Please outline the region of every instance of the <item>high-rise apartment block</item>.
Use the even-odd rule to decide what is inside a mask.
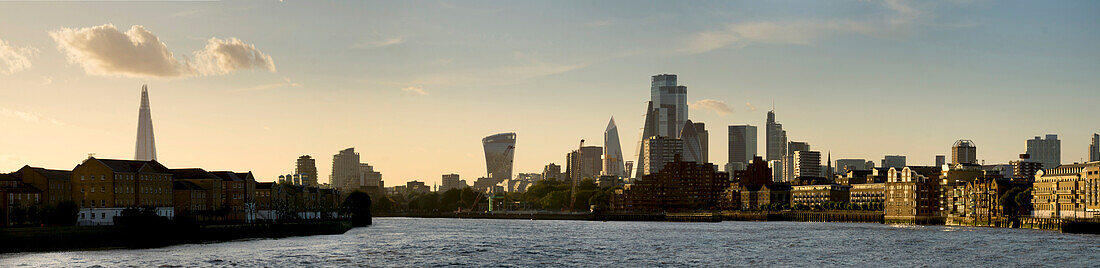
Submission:
[[[1042,163],[1045,168],[1053,168],[1061,165],[1061,157],[1060,142],[1056,134],[1049,134],[1042,138],[1037,136],[1032,139],[1027,140],[1027,154],[1031,156],[1031,161]]]
[[[354,148],[349,148],[342,150],[333,156],[332,169],[330,176],[330,184],[334,187],[338,189],[344,190],[349,192],[356,187],[353,187],[354,182],[357,182],[360,177],[360,157],[359,153],[355,152]]]
[[[664,137],[652,137],[644,141],[642,153],[644,166],[640,166],[641,174],[646,175],[659,172],[666,164],[678,159],[677,155],[682,155],[683,151],[683,141],[679,139]]]
[[[316,161],[309,155],[303,155],[298,158],[296,162],[295,174],[301,175],[301,184],[308,186],[315,186],[319,185],[317,179],[319,175],[316,166]]]
[[[951,164],[977,164],[976,151],[976,147],[972,141],[968,140],[957,140],[952,147],[952,160]]]
[[[1100,161],[1100,134],[1094,134],[1092,137],[1092,141],[1089,147],[1089,156],[1088,158],[1090,162]]]
[[[603,153],[603,148],[599,146],[585,146],[566,154],[566,170],[568,178],[574,182],[579,182],[585,179],[591,179],[594,181],[599,178],[602,169],[601,156]]]
[[[821,177],[822,171],[821,165],[820,152],[807,150],[805,151],[795,151],[791,158],[793,162],[793,169],[792,178],[807,177]]]
[[[456,174],[443,174],[441,180],[441,185],[438,191],[443,192],[453,189],[457,189],[461,190],[467,186],[465,181],[460,179],[460,175]]]

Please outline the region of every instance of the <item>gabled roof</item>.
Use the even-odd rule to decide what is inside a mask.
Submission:
[[[225,181],[244,181],[244,179],[238,176],[237,173],[229,171],[214,171],[210,173],[220,178]]]
[[[36,172],[40,174],[50,180],[71,180],[72,170],[55,170],[36,167],[25,166],[19,170],[21,171],[28,170]]]
[[[194,183],[189,181],[173,181],[173,190],[206,190],[206,189],[197,184]]]
[[[256,189],[272,189],[275,183],[273,182],[257,182],[256,185]]]
[[[173,175],[173,180],[199,180],[203,179],[214,180],[220,180],[222,179],[200,168],[184,168],[182,169],[172,169],[170,170]]]
[[[156,173],[171,173],[170,170],[155,160],[146,161],[130,160],[104,159],[90,158],[89,161],[94,160],[98,161],[114,171],[119,172],[136,173],[147,167]]]

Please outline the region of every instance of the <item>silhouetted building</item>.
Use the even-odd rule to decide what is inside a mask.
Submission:
[[[774,109],[767,112],[767,118],[765,127],[766,137],[766,160],[770,161],[777,160],[781,160],[786,155],[788,143],[787,138],[786,131],[784,131],[781,124],[776,122],[775,118]]]
[[[72,175],[72,200],[80,206],[78,221],[79,225],[114,225],[114,216],[120,216],[123,209],[131,207],[154,207],[158,215],[171,218],[175,215],[172,205],[172,172],[155,160],[145,161],[105,159],[90,157],[74,168]]]
[[[303,155],[298,158],[296,162],[295,174],[301,175],[301,184],[308,186],[318,186],[318,178],[319,174],[316,167],[316,161],[309,155]]]
[[[906,166],[906,157],[899,155],[885,155],[881,162],[881,168],[902,168]]]
[[[453,189],[457,189],[461,190],[463,188],[467,187],[466,182],[460,179],[460,175],[456,174],[442,174],[441,186],[437,191],[444,192]]]
[[[625,211],[664,211],[668,212],[683,211],[692,211],[704,209],[712,210],[717,208],[723,196],[725,189],[729,186],[728,175],[723,172],[716,172],[713,164],[703,164],[681,161],[678,157],[670,162],[657,173],[648,175],[623,189],[619,197],[614,198],[613,209]]]
[[[22,183],[30,186],[42,191],[42,198],[45,204],[52,205],[56,205],[65,201],[71,201],[72,195],[72,186],[71,182],[72,172],[67,170],[54,170],[35,167],[25,166],[12,174],[20,179]]]
[[[354,148],[347,148],[334,155],[332,165],[332,171],[330,175],[330,182],[333,187],[350,192],[357,187],[357,183],[360,176],[360,155],[355,152]]]
[[[946,164],[946,156],[942,155],[936,155],[935,158],[935,166],[940,167]]]
[[[1089,147],[1089,161],[1091,162],[1100,161],[1100,134],[1094,134],[1092,137],[1092,141]]]
[[[757,154],[757,127],[749,125],[732,125],[728,127],[728,163],[738,163],[742,166],[746,166]],[[727,169],[727,172],[733,172],[733,170]]]
[[[1044,167],[1056,167],[1061,165],[1061,157],[1060,142],[1056,134],[1047,134],[1044,139],[1037,136],[1032,139],[1026,141],[1027,149],[1027,154],[1031,156],[1031,161],[1042,163]]]
[[[562,181],[566,180],[566,176],[561,172],[561,166],[551,163],[544,167],[542,175],[543,179],[552,179]]]
[[[591,179],[594,181],[599,177],[602,169],[601,156],[603,152],[603,148],[598,146],[584,146],[567,154],[566,164],[567,174],[571,181],[579,182],[585,179]]]
[[[837,173],[841,174],[845,174],[850,171],[857,170],[870,170],[874,167],[867,167],[867,161],[863,159],[839,159],[835,161],[835,168]]]

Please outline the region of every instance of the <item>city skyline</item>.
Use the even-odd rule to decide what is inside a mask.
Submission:
[[[479,139],[493,133],[514,132],[524,137],[515,156],[514,174],[539,171],[548,163],[564,163],[564,155],[575,149],[577,140],[599,141],[608,117],[616,115],[625,159],[634,159],[645,107],[647,76],[676,73],[679,84],[692,90],[686,101],[693,121],[719,129],[732,125],[765,125],[765,108],[772,103],[789,140],[805,141],[837,158],[880,159],[885,155],[906,155],[911,165],[931,165],[935,155],[949,155],[954,140],[969,139],[979,145],[978,162],[1006,164],[1026,151],[1025,140],[1050,133],[1060,136],[1062,164],[1088,160],[1086,150],[1097,127],[1075,122],[1100,122],[1100,116],[1088,111],[1088,101],[1100,98],[1096,49],[1084,46],[1100,39],[1095,23],[1082,23],[1099,4],[1085,3],[1053,7],[1014,3],[942,4],[859,2],[805,4],[804,9],[822,11],[818,17],[794,20],[791,13],[763,3],[645,4],[614,12],[570,14],[541,4],[413,2],[380,4],[401,12],[382,14],[361,3],[350,3],[343,9],[287,3],[172,3],[180,10],[120,5],[21,3],[21,11],[0,8],[0,50],[20,52],[0,61],[0,123],[14,130],[0,134],[0,171],[11,172],[26,164],[67,170],[93,152],[97,157],[127,159],[133,151],[134,97],[139,85],[148,84],[157,105],[157,160],[170,167],[204,166],[213,169],[249,169],[262,181],[272,181],[289,171],[288,162],[302,155],[317,155],[317,166],[331,166],[328,157],[347,147],[358,147],[363,159],[385,173],[387,184],[398,185],[408,181],[438,182],[441,174],[457,173],[472,181],[486,172]],[[127,62],[94,61],[73,39],[91,32],[126,34],[148,32],[166,45],[166,51],[185,59],[206,46],[240,45],[254,49],[248,64],[190,69],[123,68]],[[268,35],[261,26],[274,22],[262,13],[277,14],[304,25]],[[330,43],[303,45],[297,38],[320,38],[312,29],[331,29],[323,36],[341,35]],[[486,15],[451,26],[432,26],[456,20],[456,8]],[[516,36],[516,40],[464,33],[463,26]],[[364,35],[326,27],[343,24],[371,25]],[[522,34],[523,18],[544,10],[530,34]],[[335,13],[327,21],[293,12],[298,8]],[[674,33],[669,40],[655,39],[641,30],[652,28]],[[1036,49],[1043,44],[1036,37],[1060,40],[1057,50]],[[777,31],[753,37],[740,29],[754,26]],[[709,162],[725,166],[727,153],[714,151]],[[55,10],[58,20],[41,20],[38,10]],[[427,23],[399,23],[399,16],[427,19]],[[708,148],[728,148],[726,139],[713,139]],[[622,49],[619,43],[649,43],[635,50]],[[757,135],[759,156],[766,152],[765,137]],[[611,10],[609,4],[593,3],[592,10]],[[218,54],[196,53],[195,62]],[[230,26],[217,18],[231,18],[240,25]],[[852,31],[843,22],[869,27]],[[1032,17],[1034,24],[1009,20]],[[957,16],[955,9],[968,10],[968,16]],[[466,49],[440,48],[455,43]],[[638,16],[668,9],[658,16]],[[332,176],[323,168],[317,178]],[[1078,120],[1051,120],[1070,115]],[[734,10],[724,15],[710,10]],[[914,50],[912,41],[926,46]],[[80,14],[87,9],[99,15]]]

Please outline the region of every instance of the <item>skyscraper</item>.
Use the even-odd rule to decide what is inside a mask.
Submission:
[[[976,148],[972,141],[968,140],[957,140],[952,147],[952,164],[977,164],[976,155]]]
[[[936,155],[935,158],[935,167],[942,167],[945,163],[946,165],[946,156],[942,155]]]
[[[604,145],[602,175],[612,175],[620,177],[624,177],[629,176],[624,169],[623,159],[617,127],[612,116],[604,134]]]
[[[657,110],[657,129],[656,134],[660,136],[679,138],[678,134],[680,133],[688,118],[687,94],[687,90],[686,86],[681,86],[677,84],[677,76],[673,74],[659,74],[651,77],[651,100],[653,104],[653,109]]]
[[[802,177],[821,177],[822,175],[820,152],[806,150],[802,151],[796,151],[790,156],[793,161],[793,169],[792,179]]]
[[[354,148],[348,148],[341,151],[333,156],[332,169],[330,176],[330,183],[332,187],[343,190],[352,188],[352,182],[357,182],[360,177],[360,155],[355,152]]]
[[[728,127],[728,161],[734,166],[746,167],[757,153],[757,127],[749,125],[732,125]],[[727,172],[733,172],[732,170]]]
[[[154,134],[148,95],[147,90],[147,86],[143,85],[141,93],[141,101],[139,111],[139,119],[137,133],[135,156],[135,160],[142,161],[156,160],[156,152]]]
[[[1027,152],[1030,156],[1031,161],[1042,163],[1044,168],[1054,168],[1061,165],[1061,159],[1060,142],[1056,134],[1047,134],[1044,139],[1037,136],[1032,139],[1026,140]]]
[[[835,166],[836,172],[841,174],[845,174],[849,171],[856,170],[869,170],[873,168],[868,166],[866,160],[862,159],[839,159],[835,161]]]
[[[685,162],[693,162],[702,163],[702,158],[703,146],[699,134],[696,130],[694,123],[688,120],[683,127],[679,136],[683,143],[684,146],[683,153],[681,160]]]
[[[440,192],[445,192],[452,189],[458,189],[460,190],[467,187],[466,183],[460,179],[460,175],[451,173],[453,174],[446,174],[442,175],[441,182],[441,187],[437,190]]]
[[[901,169],[906,166],[906,157],[899,155],[886,155],[881,161],[881,167],[886,169],[890,168]]]
[[[640,178],[644,174],[644,167],[649,166],[645,161],[644,147],[650,138],[657,137],[679,138],[688,117],[687,90],[686,86],[679,86],[677,82],[677,76],[672,74],[659,74],[651,77],[651,99],[647,104],[646,114],[638,147],[638,156],[636,178]]]
[[[482,141],[486,160],[487,170],[487,177],[494,180],[494,185],[512,177],[516,133],[500,133],[485,137]]]
[[[698,162],[701,163],[709,163],[709,133],[706,129],[705,124],[701,122],[693,122],[696,134],[700,144],[701,151],[700,153],[701,157]]]
[[[1096,134],[1094,133],[1089,149],[1089,161],[1091,162],[1096,161],[1100,161],[1100,134]]]
[[[809,151],[810,149],[810,145],[806,142],[791,141],[788,143],[787,150],[787,155],[793,155],[795,152],[800,151]]]
[[[552,179],[560,181],[564,181],[565,177],[561,170],[561,166],[551,163],[545,166],[542,174],[542,178],[547,179]]]
[[[773,160],[782,160],[783,156],[786,155],[787,149],[787,139],[786,132],[783,130],[782,125],[775,121],[775,117],[774,110],[767,112],[766,131],[766,160],[770,161]]]
[[[317,186],[318,184],[317,179],[319,175],[317,171],[315,159],[314,159],[309,155],[304,155],[297,158],[296,164],[295,173],[301,175],[303,185],[312,186]]]

